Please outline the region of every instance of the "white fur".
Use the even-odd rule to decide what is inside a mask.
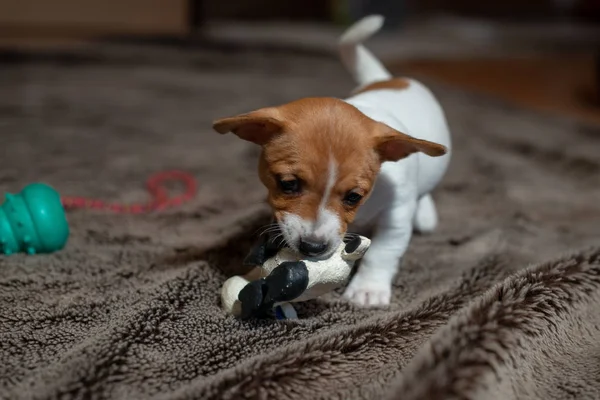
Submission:
[[[409,79],[409,87],[401,90],[381,90],[367,91],[348,98],[346,102],[354,106],[371,118],[409,135],[441,144],[447,147],[449,152],[442,157],[430,157],[421,153],[414,154],[397,162],[387,162],[383,164],[374,189],[368,200],[358,211],[354,224],[350,228],[351,232],[365,228],[374,228],[371,248],[366,254],[356,274],[345,291],[345,296],[360,305],[386,305],[390,302],[392,282],[397,270],[399,262],[406,250],[414,228],[424,233],[434,230],[437,224],[437,215],[434,202],[429,193],[434,189],[445,173],[450,159],[450,134],[442,108],[429,90],[419,82]],[[341,38],[341,49],[342,59],[360,87],[377,81],[389,79],[391,75],[372,54],[359,43],[365,40],[381,26],[381,17],[373,16],[362,20],[350,28]]]
[[[324,194],[323,195],[320,203],[319,210],[325,210],[328,202],[331,195],[332,190],[335,185],[337,178],[337,165],[335,159],[330,154],[330,160],[329,160],[327,176],[327,181]]]
[[[331,156],[329,161],[328,170],[328,174],[326,186],[318,211],[317,222],[315,226],[312,238],[318,241],[321,240],[325,241],[330,244],[330,251],[325,253],[328,255],[339,245],[340,241],[339,235],[340,221],[338,215],[330,210],[327,209],[327,205],[331,196],[332,189],[335,185],[337,178],[337,165],[335,159]]]
[[[430,194],[421,197],[418,202],[416,211],[413,223],[415,230],[423,234],[430,233],[436,228],[438,220],[437,213],[434,202]]]
[[[331,254],[340,243],[341,239],[339,234],[340,230],[340,221],[338,215],[332,211],[327,209],[323,209],[319,211],[317,222],[313,231],[313,236],[316,241],[323,240],[329,244],[329,250],[323,255],[325,257]]]
[[[327,180],[326,186],[317,213],[316,221],[312,221],[304,219],[295,214],[291,213],[286,214],[281,222],[282,233],[286,241],[294,250],[298,251],[298,244],[301,239],[316,241],[323,241],[329,244],[328,251],[319,257],[327,258],[337,249],[341,242],[339,233],[340,229],[340,220],[337,214],[327,208],[327,204],[331,195],[331,192],[337,180],[337,165],[334,158],[330,158],[328,166]]]
[[[380,30],[383,25],[384,20],[382,16],[376,15],[372,15],[362,19],[349,28],[340,38],[340,53],[342,61],[346,67],[350,72],[359,86],[365,85],[375,80],[383,80],[390,79],[392,76],[386,68],[361,43]]]

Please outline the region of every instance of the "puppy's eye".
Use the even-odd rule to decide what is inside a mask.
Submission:
[[[354,206],[356,205],[362,200],[363,196],[355,192],[350,191],[344,196],[343,200],[344,204],[348,205],[349,206]]]
[[[300,183],[298,179],[290,179],[286,180],[278,179],[278,184],[280,188],[281,191],[286,194],[297,194],[301,191]]]

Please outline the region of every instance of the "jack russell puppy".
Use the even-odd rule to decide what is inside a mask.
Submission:
[[[259,162],[259,177],[268,190],[268,200],[276,222],[273,226],[286,245],[308,257],[324,259],[332,255],[349,232],[373,231],[371,246],[344,292],[345,297],[361,306],[385,306],[390,303],[392,283],[402,257],[407,249],[413,230],[423,233],[434,231],[438,221],[435,205],[430,193],[444,176],[450,157],[450,132],[442,109],[432,93],[422,84],[412,79],[395,78],[362,43],[382,27],[382,16],[374,15],[360,20],[346,31],[340,39],[341,60],[359,85],[350,97],[343,99],[326,97],[318,98],[303,98],[280,106],[264,108],[244,114],[215,120],[212,127],[221,134],[232,132],[240,138],[263,147]]]

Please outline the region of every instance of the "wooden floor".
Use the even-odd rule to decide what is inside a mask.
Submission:
[[[594,57],[589,54],[577,54],[522,58],[439,60],[415,61],[392,63],[391,68],[396,74],[427,77],[452,85],[498,97],[525,107],[582,118],[590,122],[600,124],[600,96],[594,74]]]

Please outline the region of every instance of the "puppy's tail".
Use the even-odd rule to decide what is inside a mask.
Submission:
[[[339,44],[341,59],[346,68],[352,75],[358,85],[363,86],[378,81],[387,80],[392,78],[391,74],[371,52],[364,47],[362,43],[380,30],[383,25],[384,19],[381,15],[370,15],[360,20],[347,29],[345,33],[339,38]]]

